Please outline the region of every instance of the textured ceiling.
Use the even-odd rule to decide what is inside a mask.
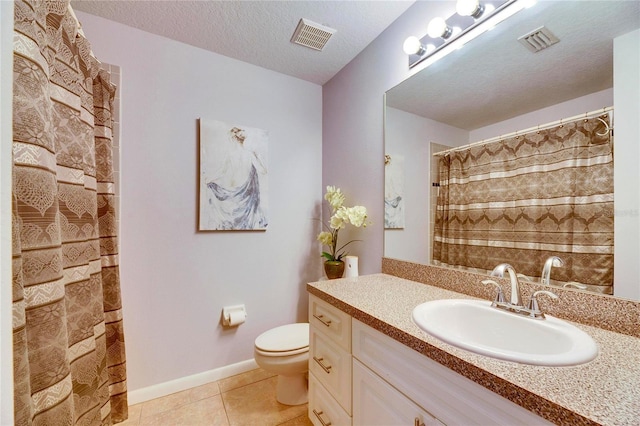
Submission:
[[[322,85],[346,65],[411,5],[415,1],[320,1],[198,1],[176,0],[171,1],[113,0],[104,1],[88,0],[71,0],[74,9],[114,21],[288,75]],[[337,30],[321,52],[292,43],[290,40],[301,17]]]
[[[463,129],[471,130],[612,87],[613,83],[613,39],[640,27],[640,1],[552,1],[544,0],[529,9],[519,12],[493,30],[483,34],[460,50],[431,65],[389,91],[386,97],[387,105]],[[538,53],[532,53],[517,41],[518,37],[538,28],[544,25],[560,38],[560,42]]]

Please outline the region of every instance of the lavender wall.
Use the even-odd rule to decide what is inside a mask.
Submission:
[[[258,334],[277,325],[307,320],[306,282],[317,280],[321,274],[319,247],[315,239],[320,224],[312,219],[319,216],[318,207],[321,197],[321,86],[310,83],[86,14],[77,13],[98,60],[121,67],[121,274],[124,322],[128,364],[128,384],[136,399],[142,399],[135,391],[253,359],[253,343]],[[197,232],[198,181],[197,117],[213,119],[269,131],[269,225],[266,232]],[[221,329],[220,320],[222,306],[244,303],[248,313],[247,322],[234,329]]]
[[[454,11],[455,2],[428,1],[415,3],[362,52],[333,78],[323,86],[323,111],[322,184],[340,186],[348,197],[348,203],[364,205],[368,208],[373,225],[364,230],[350,232],[351,236],[364,240],[351,248],[351,254],[359,256],[359,268],[361,274],[380,272],[383,253],[384,219],[383,194],[384,176],[383,120],[384,108],[383,96],[386,91],[420,69],[409,71],[407,58],[402,49],[403,42],[410,35],[422,35],[426,33],[426,24],[437,15],[447,16]]]

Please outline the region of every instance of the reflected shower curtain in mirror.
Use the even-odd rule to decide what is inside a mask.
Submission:
[[[586,284],[590,290],[612,295],[613,277],[613,160],[611,135],[597,117],[572,122],[484,145],[474,145],[464,150],[445,154],[439,161],[440,188],[437,203],[434,236],[434,264],[459,267],[480,272],[490,271],[500,263],[511,263],[518,272],[538,281],[547,256],[556,255],[564,261],[564,267],[553,268],[552,279],[559,283],[574,282]]]
[[[127,419],[126,369],[119,280],[111,137],[112,123],[111,111],[116,88],[110,82],[110,77],[93,56],[88,42],[78,31],[78,24],[66,1],[27,1],[15,1],[14,42],[13,167],[12,221],[13,225],[13,302],[14,412],[16,425],[111,424]]]

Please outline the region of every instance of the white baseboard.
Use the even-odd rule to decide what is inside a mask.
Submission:
[[[258,368],[254,359],[250,359],[238,363],[211,370],[162,383],[128,392],[128,404],[133,405],[168,395],[219,380],[249,371]]]

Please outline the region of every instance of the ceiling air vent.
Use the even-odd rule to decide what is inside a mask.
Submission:
[[[291,40],[291,42],[320,51],[322,50],[330,38],[336,31],[336,30],[311,21],[303,18],[299,22]]]
[[[531,51],[535,53],[545,49],[560,41],[550,30],[543,26],[542,26],[518,38],[518,41]]]

